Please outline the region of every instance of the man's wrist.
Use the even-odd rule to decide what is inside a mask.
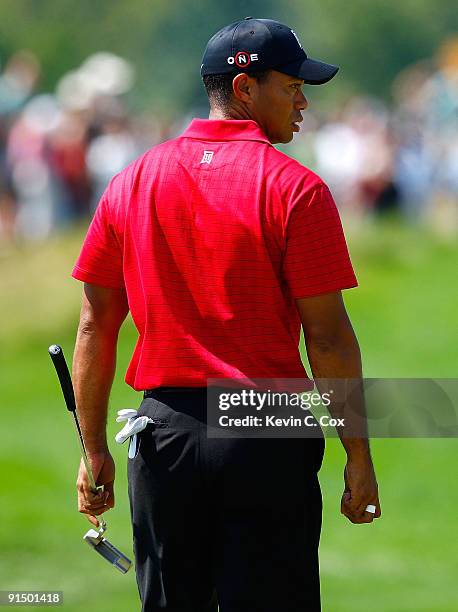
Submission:
[[[93,439],[85,439],[85,445],[86,451],[88,455],[92,455],[109,452],[108,444],[106,437],[101,438]]]
[[[108,454],[109,450],[108,446],[104,446],[106,447],[95,447],[87,448],[86,446],[86,452],[88,456],[93,456],[103,454]]]
[[[353,461],[356,460],[362,460],[366,461],[371,459],[370,449],[368,440],[362,438],[360,439],[347,439],[344,443],[345,450],[347,455],[347,460]]]

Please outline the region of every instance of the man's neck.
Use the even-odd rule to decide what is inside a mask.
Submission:
[[[227,109],[223,109],[218,107],[213,107],[215,108],[210,108],[209,119],[214,120],[255,120],[249,114],[246,108],[242,107],[232,107]]]

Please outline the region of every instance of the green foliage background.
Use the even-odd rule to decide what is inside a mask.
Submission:
[[[393,77],[408,64],[432,56],[441,40],[448,34],[458,30],[458,13],[455,0],[350,0],[290,0],[282,3],[271,0],[196,0],[192,3],[174,0],[58,0],[3,0],[0,4],[0,61],[4,61],[17,48],[29,48],[37,54],[44,66],[43,89],[51,90],[60,76],[67,70],[77,67],[89,54],[102,49],[120,54],[133,62],[138,71],[138,81],[132,96],[134,106],[169,113],[182,112],[205,103],[204,93],[200,83],[199,70],[202,53],[208,38],[222,26],[246,16],[274,18],[286,22],[298,32],[304,47],[312,55],[342,66],[339,78],[329,88],[320,88],[320,98],[344,96],[351,92],[360,91],[388,98]]]

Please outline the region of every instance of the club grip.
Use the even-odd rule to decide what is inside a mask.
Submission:
[[[67,407],[70,412],[75,412],[76,406],[74,392],[71,378],[62,348],[58,345],[51,345],[48,350],[49,353],[56,370]]]

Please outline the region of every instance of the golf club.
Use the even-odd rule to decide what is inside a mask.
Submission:
[[[94,493],[98,491],[90,464],[87,455],[83,437],[77,415],[75,397],[71,378],[65,358],[62,349],[59,345],[51,345],[48,350],[56,370],[64,397],[67,408],[73,415],[83,460],[88,476],[91,489]],[[85,534],[83,538],[91,547],[123,573],[126,573],[130,568],[132,564],[130,560],[107,540],[103,535],[107,528],[106,523],[102,517],[98,517],[99,529],[91,529]]]

